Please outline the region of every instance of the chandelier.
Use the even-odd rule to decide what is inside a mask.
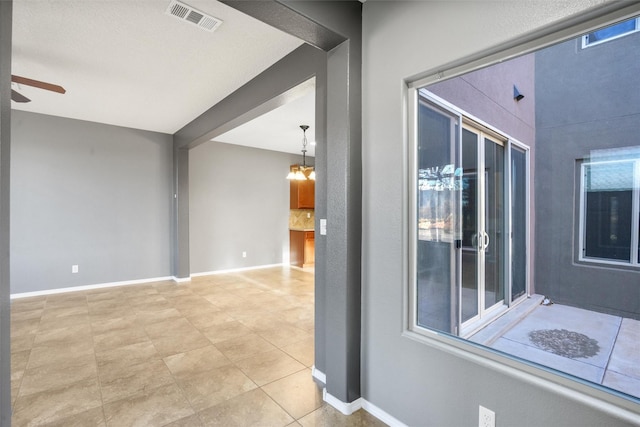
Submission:
[[[315,180],[315,171],[314,166],[306,166],[306,149],[307,145],[306,130],[310,127],[307,125],[299,125],[303,132],[302,150],[303,160],[302,165],[296,165],[292,166],[288,175],[287,175],[286,179],[291,180]]]

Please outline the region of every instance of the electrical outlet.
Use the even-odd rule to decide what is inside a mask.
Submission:
[[[72,274],[73,272],[74,274],[79,272],[79,266],[77,265],[72,265],[71,270]]]
[[[479,427],[495,427],[495,413],[481,405],[479,407]]]
[[[242,257],[245,258],[247,257],[247,252],[245,251],[242,252]]]

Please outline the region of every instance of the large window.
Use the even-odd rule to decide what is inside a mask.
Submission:
[[[587,55],[576,49],[577,38],[529,54],[444,80],[433,75],[409,86],[409,163],[408,334],[418,339],[439,340],[443,336],[454,336],[457,344],[463,339],[513,358],[521,359],[627,395],[640,402],[640,358],[636,338],[640,332],[640,149],[640,35],[637,18],[582,36],[593,44],[625,35],[625,43],[604,43]],[[515,84],[522,97],[513,96]]]
[[[582,165],[581,192],[582,196],[581,209],[581,243],[582,259],[636,265],[640,265],[639,251],[640,243],[640,187],[638,183],[640,166],[640,160],[619,160],[615,161],[588,162]]]

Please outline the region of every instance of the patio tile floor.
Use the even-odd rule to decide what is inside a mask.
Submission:
[[[636,397],[640,397],[640,321],[557,304],[547,305],[539,305],[498,338],[486,344],[491,347],[504,352],[617,390]]]

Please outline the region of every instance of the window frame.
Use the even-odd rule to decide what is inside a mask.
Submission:
[[[428,329],[417,330],[411,326],[415,311],[409,297],[411,270],[410,249],[412,238],[407,220],[410,216],[409,202],[413,181],[410,176],[409,167],[411,163],[410,142],[416,133],[416,120],[411,120],[415,111],[416,89],[446,79],[451,78],[556,44],[580,37],[586,33],[637,16],[640,12],[640,4],[611,3],[594,9],[590,12],[551,24],[545,28],[505,42],[470,56],[457,59],[403,79],[401,87],[403,102],[402,112],[405,122],[403,137],[404,166],[405,170],[403,184],[403,264],[403,317],[401,334],[405,338],[482,366],[506,376],[518,379],[568,399],[579,402],[629,423],[637,423],[640,416],[638,400],[618,391],[585,381],[567,374],[451,335]]]
[[[578,261],[591,264],[601,264],[611,266],[630,267],[636,269],[640,269],[640,253],[639,255],[640,237],[639,223],[640,221],[640,158],[591,161],[586,160],[580,163],[579,198],[579,224]],[[606,258],[592,257],[586,255],[586,234],[587,230],[586,223],[586,207],[587,201],[585,185],[585,179],[586,167],[593,165],[612,164],[617,163],[633,163],[633,185],[632,190],[631,233],[629,262]]]
[[[640,17],[636,17],[635,19],[624,20],[613,24],[609,26],[610,27],[627,22],[635,21],[635,27],[633,30],[629,31],[599,40],[593,42],[589,42],[589,35],[593,33],[594,31],[584,34],[581,38],[581,45],[582,49],[588,48],[594,46],[595,46],[615,40],[640,31]],[[599,29],[604,29],[608,27],[604,27],[603,27]]]

